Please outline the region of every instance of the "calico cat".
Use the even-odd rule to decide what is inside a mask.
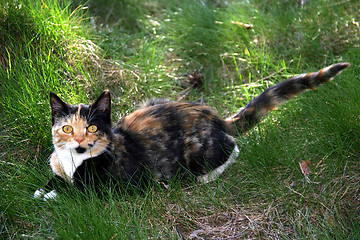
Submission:
[[[313,73],[303,74],[286,80],[267,89],[233,116],[226,119],[221,118],[214,110],[206,106],[189,102],[176,102],[163,99],[151,100],[142,105],[139,109],[124,117],[112,128],[111,115],[111,100],[109,91],[104,91],[95,102],[89,105],[71,105],[63,101],[54,93],[50,92],[50,101],[52,116],[52,130],[53,142],[55,150],[50,158],[50,164],[55,177],[51,179],[45,187],[37,190],[33,196],[47,199],[55,197],[60,186],[69,183],[81,189],[87,188],[95,191],[104,185],[120,183],[129,183],[134,186],[139,186],[150,179],[161,181],[165,181],[175,177],[187,175],[196,176],[199,181],[208,182],[214,179],[236,160],[239,150],[232,135],[246,132],[257,123],[269,112],[291,98],[308,89],[312,89],[329,81],[349,65],[348,63],[337,63]]]

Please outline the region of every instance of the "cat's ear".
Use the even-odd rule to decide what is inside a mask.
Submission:
[[[61,100],[55,93],[51,92],[50,93],[50,104],[53,117],[54,116],[63,115],[67,113],[70,107],[70,105]]]
[[[104,91],[99,97],[92,105],[91,103],[91,108],[97,111],[101,111],[108,114],[111,114],[111,103],[110,92],[108,91]]]

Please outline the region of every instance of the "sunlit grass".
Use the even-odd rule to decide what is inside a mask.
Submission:
[[[360,121],[358,107],[359,91],[359,31],[357,17],[358,3],[346,1],[309,1],[303,6],[285,1],[224,2],[220,1],[151,1],[145,4],[141,1],[62,1],[50,0],[43,1],[16,0],[0,4],[0,118],[0,200],[0,237],[11,239],[29,238],[82,239],[138,239],[227,238],[282,238],[355,239],[359,237],[360,207],[359,191],[360,187],[359,145]],[[32,198],[33,191],[44,184],[52,173],[46,161],[52,150],[48,99],[49,91],[54,91],[72,104],[92,102],[104,89],[110,89],[112,96],[114,122],[134,110],[140,102],[151,97],[167,97],[174,100],[189,100],[208,104],[225,116],[233,114],[264,89],[295,74],[313,71],[337,61],[349,61],[353,65],[331,83],[315,91],[306,93],[268,116],[264,121],[247,135],[235,137],[241,149],[239,160],[216,181],[209,184],[200,184],[189,181],[171,183],[168,189],[153,185],[144,193],[116,192],[105,190],[106,200],[93,194],[83,195],[72,188],[57,201],[44,202]],[[300,173],[299,162],[308,160],[312,174],[306,178]],[[193,74],[198,74],[199,85],[193,85]]]

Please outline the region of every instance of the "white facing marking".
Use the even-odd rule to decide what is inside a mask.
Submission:
[[[233,151],[226,162],[218,167],[212,171],[204,175],[198,176],[197,180],[202,183],[208,183],[214,180],[220,176],[226,169],[228,167],[232,164],[236,162],[236,159],[239,154],[239,149],[236,143]]]

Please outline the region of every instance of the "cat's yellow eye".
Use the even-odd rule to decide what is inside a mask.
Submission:
[[[92,125],[87,128],[88,132],[93,133],[95,133],[98,129],[96,125]]]
[[[71,126],[67,125],[64,125],[66,126],[62,126],[64,127],[62,128],[65,133],[69,133],[73,132],[73,128]]]

